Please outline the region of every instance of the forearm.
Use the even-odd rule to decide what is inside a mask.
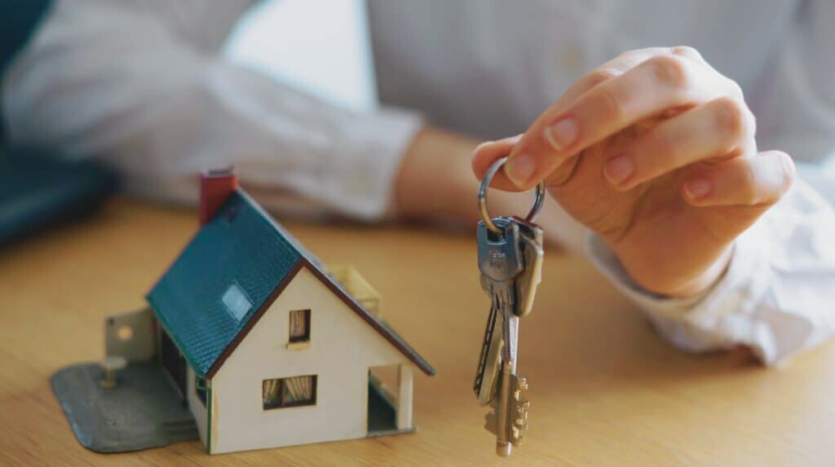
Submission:
[[[290,198],[311,211],[336,214],[366,220],[379,219],[393,204],[393,179],[403,153],[421,124],[419,115],[389,110],[371,114],[352,113],[313,99],[255,71],[227,62],[221,57],[203,53],[152,18],[137,17],[121,18],[122,29],[104,25],[68,38],[60,33],[85,26],[82,18],[72,23],[73,10],[55,20],[27,53],[5,86],[4,100],[12,137],[18,141],[50,147],[76,157],[101,156],[121,170],[130,190],[139,195],[192,203],[197,198],[190,179],[202,168],[234,164],[244,184],[272,198]],[[282,211],[289,203],[277,202],[274,207]]]

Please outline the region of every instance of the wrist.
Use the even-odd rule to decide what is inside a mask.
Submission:
[[[680,267],[678,271],[671,271],[670,260],[665,268],[647,268],[647,261],[638,262],[625,260],[630,256],[619,252],[614,247],[613,250],[634,282],[647,291],[660,296],[681,299],[689,298],[703,294],[714,286],[726,273],[733,255],[734,248],[732,243],[721,251],[716,258],[705,267],[698,268],[697,272],[690,272],[682,271],[690,268],[685,266]],[[638,267],[631,267],[634,263]]]

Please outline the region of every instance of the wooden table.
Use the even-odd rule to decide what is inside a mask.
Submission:
[[[434,379],[418,375],[415,388],[415,418],[420,430],[415,434],[209,457],[196,441],[138,453],[103,455],[84,450],[76,441],[50,389],[49,378],[57,369],[73,363],[99,360],[103,355],[103,319],[109,314],[142,306],[143,296],[196,230],[196,216],[189,211],[167,209],[118,198],[92,219],[0,250],[0,464],[5,465],[334,465],[527,465],[604,466],[658,465],[775,466],[835,466],[835,345],[826,345],[775,369],[760,368],[743,353],[691,356],[667,346],[632,307],[585,260],[548,253],[535,312],[522,322],[520,372],[530,380],[531,426],[526,442],[509,460],[494,456],[494,439],[482,428],[484,410],[477,405],[470,389],[489,303],[478,287],[473,238],[407,227],[367,228],[353,225],[327,226],[289,223],[288,228],[327,263],[353,263],[383,294],[386,319],[439,370]]]

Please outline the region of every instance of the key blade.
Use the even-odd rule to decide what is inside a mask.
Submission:
[[[501,362],[500,357],[504,344],[499,333],[495,333],[493,337],[493,342],[485,364],[484,371],[481,384],[477,393],[478,401],[480,405],[486,405],[493,401],[496,397],[496,392],[497,384],[501,370]]]
[[[474,391],[477,397],[483,384],[483,380],[486,369],[486,364],[492,343],[495,329],[495,324],[497,316],[497,311],[495,306],[491,306],[485,328],[485,332],[482,341],[482,348],[479,354],[479,359],[473,386]]]
[[[486,405],[492,401],[495,397],[496,382],[500,372],[500,357],[503,345],[500,332],[496,332],[496,323],[498,319],[497,312],[494,307],[491,312],[485,332],[485,339],[480,357],[473,388],[476,396],[480,405]]]

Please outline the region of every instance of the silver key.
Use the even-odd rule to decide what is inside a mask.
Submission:
[[[478,233],[479,257],[479,267],[482,273],[482,287],[493,298],[474,388],[481,404],[491,404],[493,411],[487,415],[486,428],[497,436],[497,452],[504,456],[509,455],[513,446],[521,443],[527,424],[527,411],[530,404],[522,398],[522,392],[527,389],[527,382],[516,374],[518,330],[518,317],[529,313],[541,272],[542,250],[542,233],[539,227],[516,218],[497,218],[492,220],[502,234],[494,234],[481,222]],[[500,332],[496,332],[496,324],[500,324]]]
[[[478,225],[478,263],[481,274],[481,285],[485,292],[491,296],[492,301],[473,389],[482,405],[488,404],[494,397],[500,365],[499,354],[506,341],[503,337],[506,332],[496,333],[496,323],[504,327],[504,311],[514,307],[516,293],[514,280],[524,270],[524,258],[521,247],[519,225],[506,219],[497,219],[503,231],[501,235],[493,234],[483,222]]]
[[[543,206],[545,194],[544,183],[537,185],[536,196],[531,210],[525,218],[491,218],[487,208],[487,192],[493,176],[501,169],[507,158],[496,161],[486,172],[478,191],[478,207],[482,219],[478,227],[479,264],[482,288],[491,296],[492,302],[474,385],[474,389],[482,405],[490,405],[493,410],[486,418],[486,428],[497,436],[497,453],[504,456],[511,454],[512,446],[521,444],[526,427],[529,403],[522,397],[527,388],[527,381],[516,374],[518,338],[518,320],[532,310],[534,296],[541,277],[542,259],[542,230],[533,223]],[[498,325],[500,332],[495,332]]]

